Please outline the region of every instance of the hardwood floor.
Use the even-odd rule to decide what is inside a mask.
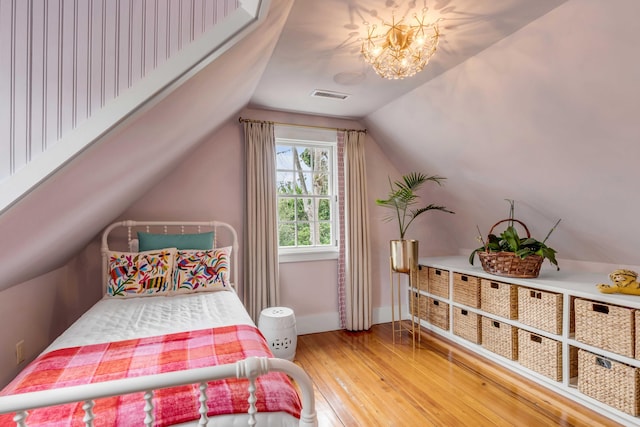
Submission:
[[[337,331],[299,336],[295,361],[308,372],[314,383],[319,426],[597,426],[618,425],[590,410],[544,388],[429,332],[423,332],[421,345],[414,350],[406,332],[392,344],[391,324],[374,325],[370,331],[357,333]]]

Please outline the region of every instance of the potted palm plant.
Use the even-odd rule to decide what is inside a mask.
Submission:
[[[390,241],[392,269],[397,272],[408,273],[411,269],[412,264],[417,263],[418,251],[418,240],[405,240],[405,235],[410,226],[417,217],[428,211],[437,210],[449,213],[455,213],[442,206],[430,204],[419,207],[415,207],[420,201],[420,197],[416,192],[424,183],[431,182],[441,185],[446,178],[435,175],[430,176],[419,172],[412,172],[402,176],[400,180],[393,181],[389,178],[390,189],[386,199],[377,199],[375,204],[392,210],[384,219],[388,221],[396,221],[399,233],[399,239]]]

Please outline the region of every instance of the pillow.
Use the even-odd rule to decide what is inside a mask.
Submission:
[[[173,285],[172,276],[176,253],[176,248],[169,248],[160,250],[141,252],[108,252],[108,271],[107,296],[112,297],[132,297],[167,294],[173,291]]]
[[[231,247],[206,250],[178,250],[176,254],[176,260],[174,265],[173,284],[176,293],[186,293],[206,291],[230,290],[230,280],[229,276]]]
[[[141,232],[137,232],[139,243],[139,251],[145,251],[154,250],[167,248],[208,250],[213,248],[214,231],[209,232],[192,234],[157,234]]]

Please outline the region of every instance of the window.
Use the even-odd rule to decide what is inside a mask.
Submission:
[[[336,132],[321,131],[319,136],[317,129],[302,129],[294,130],[289,127],[284,130],[276,127],[276,173],[279,251],[281,261],[290,261],[333,258],[337,258],[337,243],[336,220],[337,204],[335,175],[337,136]]]

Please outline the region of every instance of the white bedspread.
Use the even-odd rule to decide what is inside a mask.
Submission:
[[[134,298],[103,298],[84,314],[51,344],[44,352],[62,348],[175,333],[191,330],[238,324],[255,325],[234,291],[218,291],[168,296],[157,296]]]

